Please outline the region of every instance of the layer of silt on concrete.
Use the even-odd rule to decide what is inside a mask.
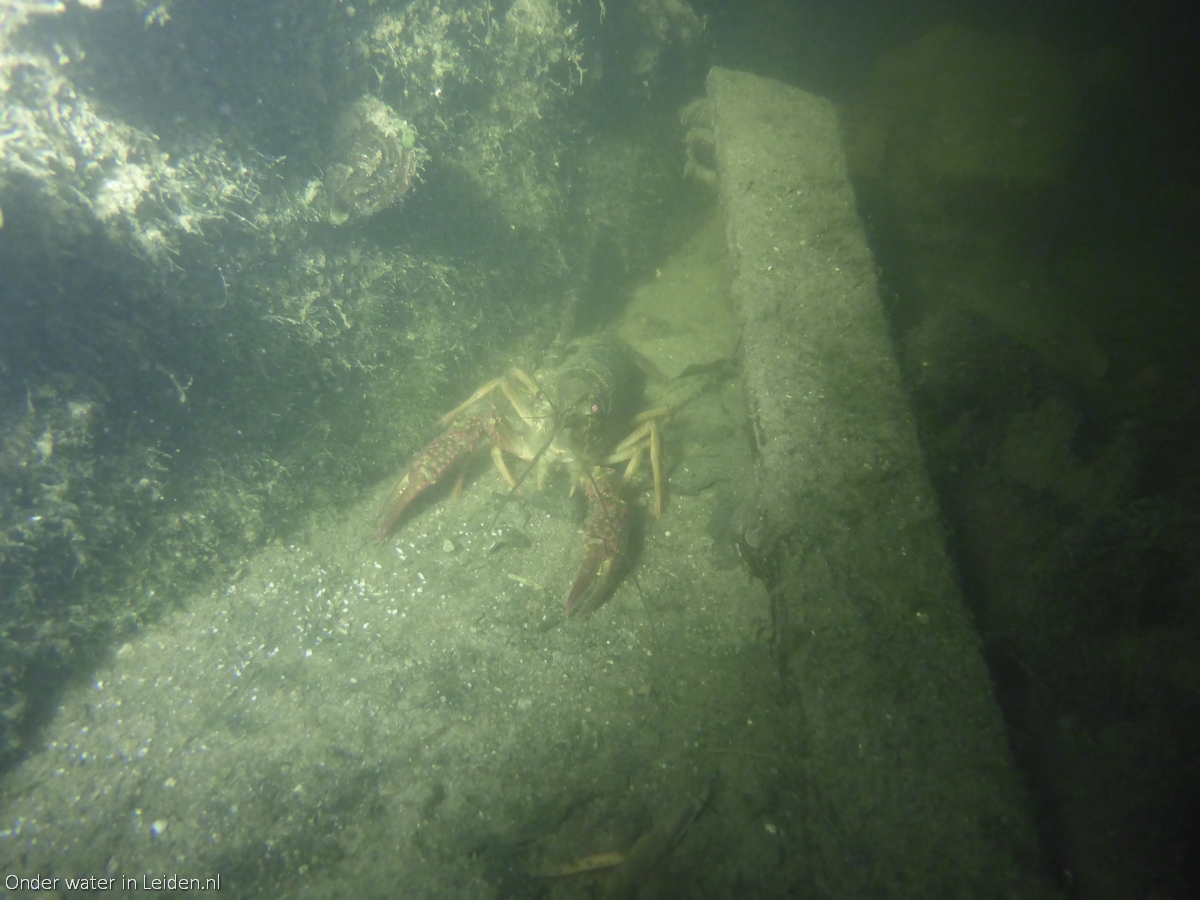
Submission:
[[[707,78],[720,197],[726,226],[750,428],[757,464],[758,492],[745,517],[742,546],[770,588],[775,648],[789,724],[803,771],[803,860],[791,859],[796,877],[830,897],[1052,897],[1043,879],[1033,818],[1012,760],[978,640],[956,583],[934,495],[902,388],[870,254],[850,183],[833,103],[775,81],[717,68]]]

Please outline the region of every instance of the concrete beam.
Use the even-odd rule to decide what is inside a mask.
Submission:
[[[727,229],[745,389],[758,473],[758,491],[741,545],[771,589],[775,647],[793,745],[799,751],[804,788],[802,880],[817,887],[812,897],[1053,897],[1040,871],[1038,842],[973,626],[962,602],[879,300],[874,265],[857,211],[832,103],[781,83],[717,68],[708,77],[719,192]]]

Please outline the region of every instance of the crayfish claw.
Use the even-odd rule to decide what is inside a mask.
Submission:
[[[384,541],[396,523],[411,503],[427,489],[438,482],[456,464],[468,457],[494,430],[494,414],[478,412],[455,422],[420,453],[402,477],[396,489],[395,496],[386,513],[376,538],[380,542]]]
[[[603,604],[611,594],[617,582],[624,559],[630,523],[630,510],[619,494],[620,481],[614,478],[611,470],[598,467],[584,483],[584,490],[593,503],[585,533],[583,562],[566,600],[566,615],[571,616],[590,613]]]

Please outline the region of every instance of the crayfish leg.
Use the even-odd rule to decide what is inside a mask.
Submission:
[[[462,403],[444,415],[435,423],[435,427],[444,427],[448,425],[472,405],[486,396],[502,383],[503,378],[496,378],[484,384]]]
[[[518,483],[509,470],[503,456],[503,452],[501,448],[497,446],[493,446],[491,450],[491,457],[496,468],[512,489],[516,488]]]

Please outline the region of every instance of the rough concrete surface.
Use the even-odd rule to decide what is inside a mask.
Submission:
[[[807,873],[819,896],[928,897],[1031,897],[1042,892],[1036,839],[974,632],[955,583],[934,498],[904,396],[842,150],[834,105],[792,87],[740,73],[714,68],[708,82],[720,194],[730,253],[733,298],[740,323],[743,378],[757,458],[758,496],[754,509],[743,513],[743,542],[770,586],[775,641],[788,723],[806,791],[797,821],[806,835]]]

